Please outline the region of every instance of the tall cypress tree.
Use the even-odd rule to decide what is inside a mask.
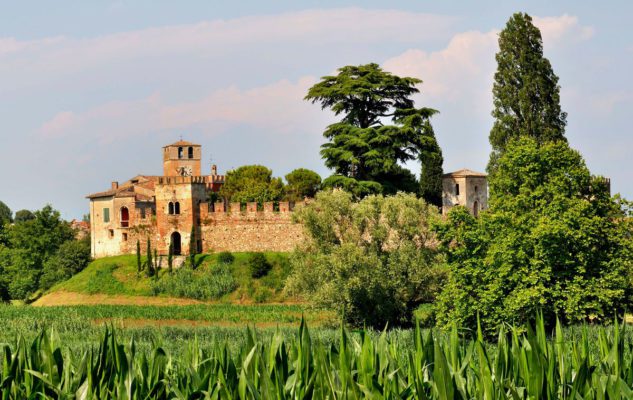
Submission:
[[[170,242],[168,253],[168,260],[167,258],[168,268],[169,274],[171,275],[173,271],[173,243]]]
[[[420,191],[419,195],[428,203],[440,207],[442,206],[442,187],[443,165],[443,157],[441,149],[435,137],[433,129],[429,122],[429,127],[425,131],[422,142],[424,143],[420,152],[421,169],[420,180]]]
[[[494,172],[497,158],[505,151],[506,145],[513,138],[526,136],[534,138],[539,143],[550,141],[565,140],[564,134],[567,114],[561,110],[558,80],[548,59],[543,56],[543,45],[540,30],[533,25],[531,16],[524,13],[516,13],[509,20],[499,36],[499,52],[495,55],[498,67],[494,77],[493,93],[494,107],[491,115],[496,119],[489,137],[493,149],[488,167],[489,172]]]
[[[154,272],[153,262],[152,257],[151,243],[149,238],[147,238],[147,271],[146,273],[148,277],[149,277],[153,276]]]
[[[139,274],[142,270],[142,265],[140,247],[140,242],[137,238],[136,247],[137,266],[137,270]]]
[[[190,265],[192,269],[195,269],[195,263],[196,247],[196,243],[195,226],[192,226],[190,234],[189,249],[189,253]]]

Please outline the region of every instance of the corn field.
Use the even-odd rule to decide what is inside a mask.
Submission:
[[[589,327],[581,328],[580,337],[567,340],[559,324],[549,338],[541,319],[537,319],[535,326],[522,330],[510,328],[501,330],[495,344],[485,342],[480,330],[474,339],[461,338],[456,328],[447,334],[414,329],[412,346],[404,348],[389,341],[387,333],[373,337],[365,332],[351,333],[341,328],[337,342],[326,345],[313,340],[304,321],[293,338],[285,338],[277,332],[264,341],[249,328],[246,340],[237,354],[229,351],[227,342],[217,342],[205,349],[196,339],[182,344],[180,352],[171,354],[158,344],[149,352],[139,352],[134,341],[122,344],[116,329],[105,328],[99,346],[80,353],[61,345],[54,331],[42,331],[30,344],[20,337],[12,346],[3,345],[0,379],[3,399],[77,398],[86,399],[352,399],[360,398],[395,399],[627,399],[632,397],[633,369],[629,360],[633,345],[616,323],[613,328],[597,327],[596,339],[597,351],[591,351]]]

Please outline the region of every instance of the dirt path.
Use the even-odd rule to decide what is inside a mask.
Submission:
[[[128,305],[177,306],[199,304],[204,304],[204,302],[192,299],[144,296],[115,295],[97,294],[92,295],[65,291],[57,291],[43,296],[34,302],[32,306],[55,306],[78,305]]]

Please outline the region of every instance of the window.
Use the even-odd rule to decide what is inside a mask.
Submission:
[[[183,157],[183,149],[182,147],[178,147],[178,159],[182,159]]]
[[[174,213],[174,204],[171,202],[169,202],[168,207],[168,214],[173,215]]]
[[[128,208],[124,206],[125,207],[121,207],[120,212],[120,219],[121,227],[129,227],[129,212]]]
[[[175,202],[174,207],[174,214],[180,214],[180,206],[179,202]]]
[[[193,147],[188,147],[188,158],[190,159],[194,158],[194,156]]]
[[[146,211],[144,207],[140,208],[140,217],[141,219],[145,219],[146,217]]]
[[[478,191],[478,186],[475,186],[474,189],[475,193],[479,192]]]
[[[455,195],[458,196],[460,195],[460,189],[459,184],[456,184],[455,189]]]
[[[112,238],[114,237],[114,231],[113,229],[109,229],[109,237]]]
[[[123,233],[122,235],[123,241],[127,241],[128,239],[128,235],[127,233]]]
[[[103,211],[103,222],[106,223],[110,222],[110,217],[109,208],[104,208]]]

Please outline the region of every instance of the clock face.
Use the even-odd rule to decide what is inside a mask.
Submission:
[[[180,176],[191,176],[192,174],[192,170],[191,166],[182,166],[178,168],[178,173],[179,171]]]

